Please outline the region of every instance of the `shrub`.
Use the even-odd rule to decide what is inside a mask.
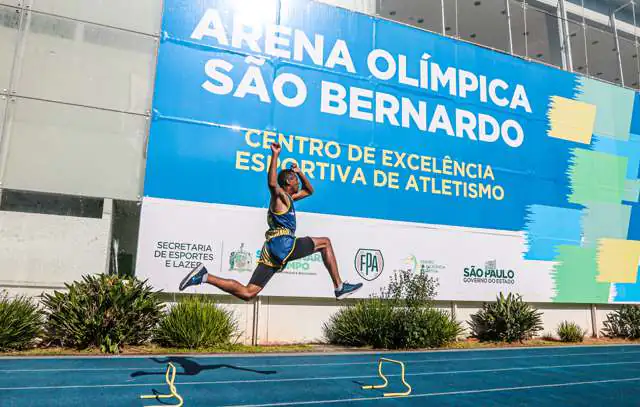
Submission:
[[[372,346],[376,348],[393,348],[397,310],[390,303],[374,297],[360,301],[354,305],[341,308],[338,312],[331,316],[329,321],[323,325],[324,334],[328,341],[333,344],[345,346]]]
[[[538,331],[542,330],[541,316],[542,314],[523,301],[520,295],[514,295],[510,293],[505,297],[501,292],[494,303],[485,303],[479,312],[471,316],[471,320],[469,324],[472,330],[473,336],[483,341],[505,341],[510,343],[516,341],[522,341],[530,338]]]
[[[395,307],[388,301],[377,298],[370,298],[340,309],[323,327],[326,339],[333,344],[347,346],[370,346],[374,348],[395,349],[441,347],[455,340],[462,330],[461,324],[453,318],[447,312],[428,307],[421,307],[401,308]]]
[[[41,311],[31,299],[25,296],[19,296],[11,299],[5,291],[0,296],[0,351],[17,350],[22,350],[34,346],[38,338],[42,331],[42,326],[43,320]]]
[[[640,306],[636,305],[632,305],[624,304],[620,309],[608,314],[607,319],[603,322],[604,326],[603,332],[606,336],[611,337],[631,339],[640,339]]]
[[[53,343],[79,349],[98,347],[102,352],[113,353],[119,352],[123,345],[139,345],[150,339],[153,330],[162,316],[163,306],[158,297],[145,282],[136,279],[100,274],[99,275],[83,276],[82,281],[66,284],[67,292],[56,291],[52,294],[46,294],[43,301],[47,314],[45,325],[46,337]]]
[[[395,341],[393,348],[430,348],[441,347],[456,340],[463,330],[460,323],[453,318],[448,312],[432,308],[407,308],[398,311],[397,322],[398,327],[394,336]]]
[[[155,333],[156,341],[162,345],[167,346],[192,349],[229,344],[238,331],[238,324],[231,312],[217,306],[215,302],[203,296],[190,296],[178,302],[161,321]]]
[[[388,349],[411,348],[440,347],[456,339],[462,331],[461,325],[447,313],[433,308],[432,301],[436,293],[437,281],[424,271],[414,272],[407,270],[395,272],[388,286],[381,290],[381,295],[362,300],[355,304],[341,309],[323,326],[325,336],[330,343],[346,346],[369,346]]]
[[[436,279],[423,270],[416,272],[409,270],[398,270],[393,274],[387,287],[381,289],[381,298],[391,301],[397,306],[403,306],[411,308],[432,306],[437,291],[438,283]]]
[[[565,321],[558,325],[557,334],[562,342],[583,342],[586,331],[579,327],[576,323]]]

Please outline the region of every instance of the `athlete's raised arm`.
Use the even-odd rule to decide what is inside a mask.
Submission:
[[[270,147],[271,147],[272,154],[268,172],[268,186],[271,194],[270,207],[273,211],[280,212],[288,205],[285,191],[283,190],[278,181],[278,160],[281,150],[280,144],[276,143],[272,143]]]
[[[296,201],[304,198],[309,196],[313,194],[314,190],[310,182],[306,176],[296,164],[292,164],[291,169],[300,179],[302,183],[302,186],[300,190],[292,195],[292,198]]]

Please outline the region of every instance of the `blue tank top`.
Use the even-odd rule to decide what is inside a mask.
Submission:
[[[275,213],[269,208],[267,217],[267,221],[269,228],[265,234],[266,239],[269,240],[275,237],[282,236],[294,236],[296,229],[296,215],[293,200],[287,193],[288,206],[287,210],[281,213]]]

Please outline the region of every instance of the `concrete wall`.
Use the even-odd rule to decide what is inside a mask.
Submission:
[[[324,341],[323,332],[323,324],[329,321],[331,316],[348,303],[353,305],[353,301],[339,302],[333,300],[269,297],[259,297],[256,301],[246,304],[227,297],[216,297],[220,305],[233,311],[239,326],[244,331],[240,341],[246,344],[258,344],[265,345],[303,343],[319,343]],[[558,325],[563,321],[574,322],[586,331],[586,336],[593,336],[591,305],[555,304],[531,304],[543,313],[542,319],[544,328],[538,335],[551,334],[555,336]],[[455,310],[456,319],[461,322],[465,332],[461,337],[465,338],[470,336],[469,326],[470,316],[478,311],[482,305],[481,303],[464,302],[459,303],[439,302],[435,307],[448,311]],[[618,307],[610,305],[596,305],[596,331],[600,337],[604,322],[608,314]]]
[[[64,283],[78,279],[84,274],[105,272],[107,266],[109,234],[111,219],[110,206],[104,210],[102,219],[49,215],[42,214],[0,211],[0,288],[13,293],[25,293],[31,295],[38,295],[44,290],[64,287]]]

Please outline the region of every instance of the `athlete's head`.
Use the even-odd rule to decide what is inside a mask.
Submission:
[[[284,169],[279,172],[278,177],[278,183],[288,194],[292,194],[298,192],[299,188],[299,181],[298,177],[294,171],[290,169]]]

